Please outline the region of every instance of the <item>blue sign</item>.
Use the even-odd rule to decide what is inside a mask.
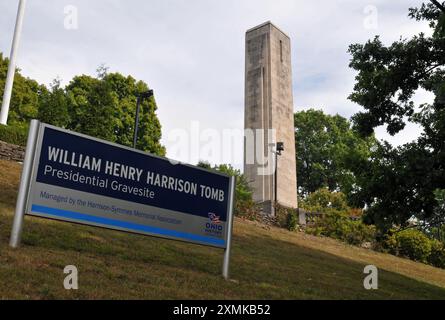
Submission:
[[[227,247],[228,217],[231,212],[233,197],[233,178],[219,173],[180,163],[108,142],[47,125],[42,123],[38,136],[27,206],[27,214],[103,227],[119,230],[180,240],[223,248]]]

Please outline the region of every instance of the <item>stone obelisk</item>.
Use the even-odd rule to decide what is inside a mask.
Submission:
[[[274,204],[276,200],[279,205],[290,208],[297,208],[297,189],[294,122],[293,118],[293,104],[291,58],[291,45],[290,38],[270,21],[246,31],[245,91],[245,127],[246,131],[244,165],[244,172],[247,179],[254,192],[253,197],[256,202],[262,204],[263,212],[267,214],[274,214]],[[275,171],[275,155],[277,142],[283,142],[284,150],[277,158],[277,166]]]

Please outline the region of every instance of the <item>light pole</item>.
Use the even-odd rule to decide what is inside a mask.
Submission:
[[[153,90],[148,90],[148,91],[140,93],[137,98],[136,114],[135,119],[134,137],[133,142],[133,148],[136,148],[138,131],[139,121],[139,115],[140,105],[142,102],[144,98],[148,99],[153,96]]]
[[[11,97],[14,78],[16,66],[16,60],[23,22],[23,19],[25,10],[26,0],[20,0],[19,3],[14,33],[9,62],[8,70],[5,85],[0,116],[0,124],[6,125],[7,123]]]
[[[276,143],[275,158],[275,179],[274,183],[275,187],[275,206],[277,206],[278,202],[277,192],[278,188],[277,189],[278,177],[278,156],[281,156],[282,152],[283,150],[284,152],[284,143],[282,142],[278,142]]]

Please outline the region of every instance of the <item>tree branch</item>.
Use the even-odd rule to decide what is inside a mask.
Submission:
[[[436,0],[430,0],[434,5],[444,13],[445,13],[445,7]]]

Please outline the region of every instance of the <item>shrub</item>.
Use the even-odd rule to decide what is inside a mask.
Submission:
[[[376,230],[374,226],[365,225],[361,220],[354,221],[346,214],[336,210],[330,210],[324,217],[317,220],[314,227],[307,228],[306,232],[315,235],[320,235],[340,240],[353,245],[359,245],[368,242],[374,242],[375,238]]]
[[[288,210],[285,208],[278,205],[278,206],[275,207],[275,214],[277,226],[281,228],[287,228],[287,220]]]
[[[422,232],[418,230],[413,229],[409,229],[393,234],[387,239],[385,243],[386,246],[392,254],[403,256],[411,259],[417,261],[427,263],[430,255],[432,251],[432,241]]]
[[[311,193],[307,198],[300,200],[300,207],[309,211],[320,212],[327,212],[332,210],[336,210],[346,212],[350,209],[347,203],[345,194],[341,192],[332,192],[325,188],[323,188]]]
[[[279,227],[284,228],[285,228],[291,231],[295,231],[297,227],[298,223],[298,215],[296,210],[294,209],[284,207],[278,204],[279,205],[275,205],[275,211],[276,223]]]
[[[368,242],[375,243],[376,227],[364,224],[361,219],[362,213],[362,209],[355,209],[348,206],[345,195],[340,192],[332,192],[325,188],[323,188],[311,194],[306,198],[300,202],[301,207],[309,211],[324,213],[324,217],[319,218],[315,221],[315,225],[310,226],[306,228],[306,232],[315,235],[321,235],[337,239],[355,245],[359,245]]]
[[[312,226],[305,228],[306,233],[316,236],[322,236],[323,232],[324,231],[322,227]]]
[[[375,238],[376,230],[375,226],[365,224],[361,221],[354,221],[350,220],[345,223],[348,225],[347,231],[344,235],[344,237],[348,243],[355,245],[360,245],[367,242],[371,243],[375,242]]]
[[[445,268],[445,246],[442,242],[435,240],[431,240],[431,252],[428,258],[428,263],[436,267],[443,268]]]
[[[295,211],[290,211],[287,216],[287,220],[286,225],[288,230],[291,231],[295,231],[297,227],[298,221],[298,219]]]
[[[0,125],[0,140],[9,143],[22,146],[25,146],[26,144],[28,129],[25,127],[21,127],[9,125],[8,126],[2,125]]]
[[[256,221],[259,220],[260,210],[258,205],[252,200],[244,200],[236,199],[234,211],[234,213],[236,216],[244,218],[252,221]]]

